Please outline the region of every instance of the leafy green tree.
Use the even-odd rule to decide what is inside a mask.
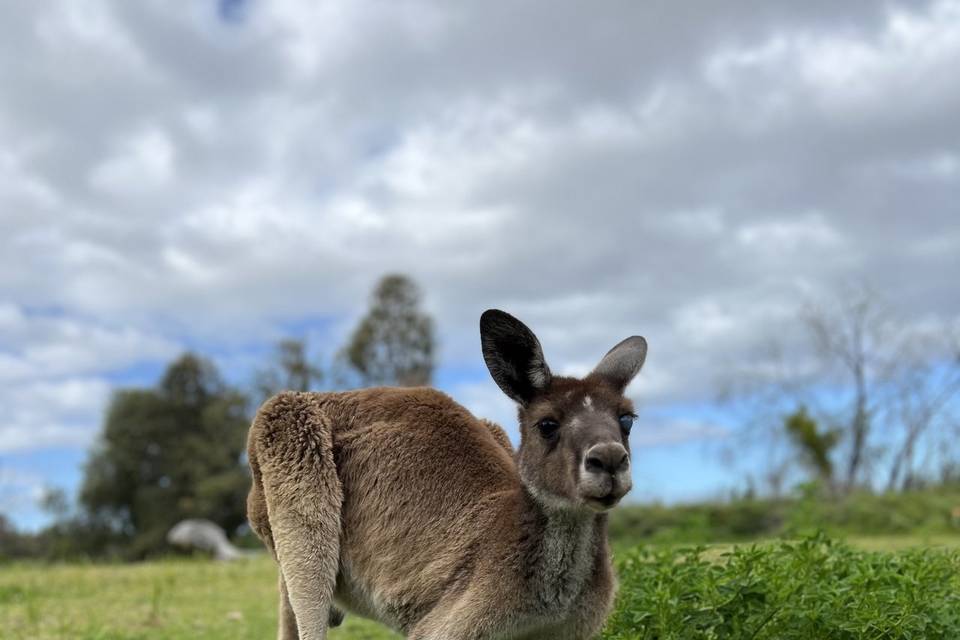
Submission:
[[[40,552],[37,537],[18,531],[10,519],[4,514],[0,512],[0,563],[12,559],[38,556]]]
[[[108,410],[102,436],[86,465],[80,501],[91,518],[107,523],[130,541],[130,555],[143,556],[162,547],[166,533],[173,524],[187,517],[209,518],[231,532],[245,521],[245,495],[249,481],[242,457],[247,426],[247,397],[225,386],[213,364],[191,354],[186,354],[171,364],[155,389],[124,389],[114,395]]]
[[[393,274],[383,277],[374,290],[368,311],[356,327],[341,355],[364,386],[387,385],[412,386],[429,384],[433,374],[435,345],[433,319],[420,309],[421,293],[418,286],[405,275]]]
[[[308,355],[308,346],[305,339],[287,339],[280,340],[276,345],[273,360],[270,365],[258,372],[255,385],[257,394],[262,401],[282,390],[306,391],[315,390],[324,380],[323,368],[311,361]]]

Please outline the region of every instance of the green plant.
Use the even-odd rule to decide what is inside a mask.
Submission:
[[[818,534],[800,540],[740,547],[713,558],[703,547],[671,549],[641,547],[625,555],[619,564],[621,589],[615,610],[604,633],[605,640],[809,640],[853,640],[915,638],[929,640],[950,640],[960,637],[960,553],[953,551],[919,550],[891,553],[859,551]]]

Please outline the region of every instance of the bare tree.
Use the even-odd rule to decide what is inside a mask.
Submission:
[[[953,353],[946,353],[944,357],[933,359],[913,358],[902,369],[896,379],[891,395],[891,412],[900,423],[902,435],[899,443],[895,446],[886,484],[887,490],[902,489],[913,475],[913,465],[919,443],[937,426],[945,427],[956,421],[957,409],[955,401],[960,393],[960,352],[955,343],[951,345]],[[942,432],[947,429],[937,429]]]
[[[846,460],[843,466],[844,488],[848,490],[857,484],[867,460],[868,447],[876,416],[885,408],[880,405],[886,399],[883,389],[889,385],[899,359],[900,343],[903,339],[901,328],[891,326],[886,313],[872,289],[864,288],[847,291],[831,304],[807,304],[802,316],[823,365],[824,379],[838,384],[842,395],[850,398],[846,403],[841,400],[834,419],[846,433],[848,439]]]
[[[724,439],[721,444],[722,459],[732,468],[742,464],[744,459],[750,460],[749,466],[742,469],[751,484],[755,483],[767,494],[778,497],[797,479],[797,472],[814,471],[808,463],[807,454],[789,428],[788,421],[803,409],[815,424],[833,425],[832,418],[821,405],[816,390],[820,364],[810,352],[808,344],[801,348],[782,339],[782,330],[776,337],[772,335],[761,336],[757,345],[719,381],[719,401],[742,425],[731,438]],[[746,452],[761,451],[760,464]]]
[[[810,419],[835,435],[821,464],[836,467],[836,487],[844,492],[860,485],[879,486],[881,465],[889,464],[885,487],[899,489],[912,473],[918,448],[933,446],[923,440],[954,414],[960,395],[960,361],[955,339],[943,324],[931,323],[923,329],[900,322],[887,310],[880,297],[868,287],[848,289],[835,299],[804,304],[798,316],[809,340],[787,348],[782,339],[770,339],[760,371],[734,373],[740,379],[726,385],[725,398],[739,400],[754,427],[748,431],[755,442],[758,429],[766,434],[768,444],[784,436],[792,443],[796,461],[810,463],[810,450],[804,451],[802,424],[793,425],[802,432],[791,432],[783,417],[805,406]],[[784,466],[784,460],[770,460],[771,467]]]

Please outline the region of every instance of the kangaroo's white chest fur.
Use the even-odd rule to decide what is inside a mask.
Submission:
[[[594,528],[592,519],[569,516],[555,516],[547,522],[541,544],[542,554],[539,564],[539,570],[534,585],[542,611],[536,612],[553,618],[569,609],[571,603],[579,596],[593,569],[594,555]]]

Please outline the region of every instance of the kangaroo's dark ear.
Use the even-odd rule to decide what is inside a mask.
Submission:
[[[527,403],[539,392],[549,386],[552,377],[543,355],[541,346],[537,338],[529,328],[511,315],[499,310],[492,309],[484,312],[480,320],[481,345],[484,359],[493,379],[506,395],[523,405]]]
[[[630,382],[642,368],[647,352],[647,344],[644,338],[639,336],[632,336],[620,342],[609,351],[591,373],[589,377],[599,377],[609,382],[622,393]]]

